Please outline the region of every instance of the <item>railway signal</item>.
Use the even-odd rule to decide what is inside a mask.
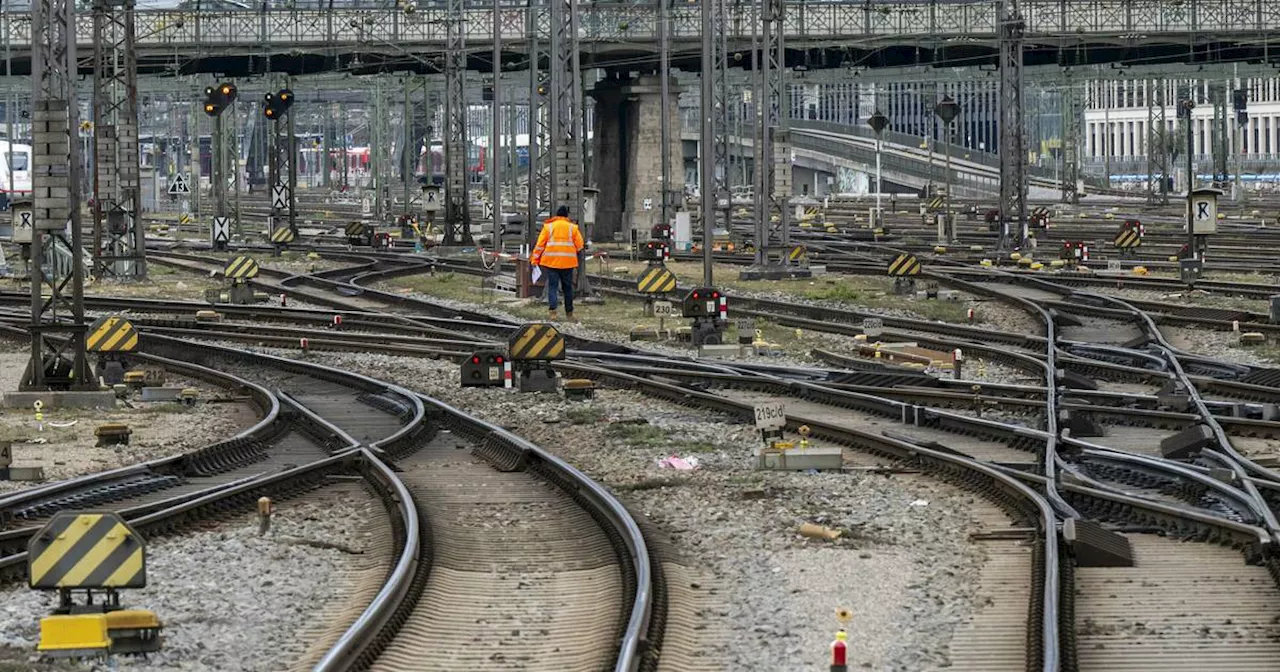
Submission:
[[[1075,264],[1089,261],[1089,249],[1087,244],[1082,241],[1064,241],[1062,250],[1060,252],[1060,259],[1070,264]]]
[[[1049,229],[1050,212],[1048,208],[1043,206],[1038,206],[1032,212],[1030,218],[1030,223],[1040,229]]]
[[[265,117],[273,121],[277,121],[282,118],[288,112],[294,101],[294,94],[288,88],[279,90],[276,94],[269,93],[265,94],[265,101],[263,112]]]
[[[1248,121],[1248,114],[1247,110],[1248,100],[1248,89],[1236,89],[1232,91],[1233,103],[1233,108],[1236,114],[1236,120],[1239,125],[1244,126]]]
[[[233,83],[225,82],[215,86],[206,87],[204,104],[203,108],[206,114],[212,117],[217,117],[236,100],[238,93],[237,87]]]
[[[701,287],[690,290],[682,302],[682,316],[693,319],[691,341],[695,346],[706,345],[717,345],[721,343],[721,334],[727,326],[727,297],[717,289],[708,287]]]
[[[461,370],[461,387],[498,387],[511,388],[513,384],[512,363],[503,352],[496,351],[478,351],[462,363]]]

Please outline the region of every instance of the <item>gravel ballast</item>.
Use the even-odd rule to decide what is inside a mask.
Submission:
[[[309,354],[308,359],[365,373],[424,392],[512,430],[563,457],[615,491],[634,509],[670,533],[676,550],[708,574],[700,589],[715,590],[723,597],[723,608],[703,611],[698,628],[708,633],[729,632],[727,639],[708,634],[704,642],[707,655],[725,662],[724,669],[768,671],[814,669],[826,664],[838,606],[851,609],[855,616],[850,630],[854,667],[907,671],[943,667],[952,630],[975,608],[973,590],[983,558],[966,536],[973,526],[970,495],[924,476],[874,476],[868,473],[790,473],[754,471],[752,454],[759,442],[754,429],[703,411],[674,406],[627,391],[600,389],[591,403],[567,402],[557,396],[458,388],[456,365],[448,362],[367,354]],[[805,539],[796,530],[808,521],[843,531],[835,542]],[[674,454],[700,461],[694,472],[658,468],[657,461]]]
[[[1275,363],[1260,356],[1252,347],[1239,345],[1239,334],[1203,329],[1196,329],[1166,325],[1159,327],[1171,346],[1199,355],[1228,362],[1267,367],[1275,367]]]
[[[147,659],[123,656],[90,664],[60,664],[53,669],[146,669],[191,672],[274,672],[286,668],[308,645],[294,635],[326,614],[325,608],[339,599],[342,582],[333,580],[353,565],[356,554],[371,543],[364,530],[370,517],[386,515],[380,504],[357,487],[339,486],[279,504],[269,534],[258,537],[256,515],[242,515],[206,530],[152,540],[148,543],[147,588],[121,592],[123,605],[154,611],[164,624],[162,649]],[[27,651],[25,661],[34,661],[41,617],[51,611],[57,596],[20,586],[0,588],[0,666]]]
[[[191,408],[174,402],[141,402],[134,397],[109,409],[45,409],[42,425],[37,423],[33,409],[0,409],[0,440],[12,441],[13,466],[42,467],[46,481],[54,481],[190,451],[234,435],[258,421],[259,417],[251,405],[238,401],[207,403],[210,399],[229,396],[226,391],[199,381],[180,377],[171,373],[166,376],[166,386],[196,388],[201,399]],[[0,390],[16,390],[30,354],[26,350],[18,351],[12,347],[0,352]],[[96,446],[95,428],[108,423],[125,423],[132,432],[128,445]],[[0,493],[37,485],[32,482],[0,481]]]

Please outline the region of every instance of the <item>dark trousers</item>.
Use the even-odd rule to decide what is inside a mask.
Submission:
[[[549,309],[555,311],[558,305],[558,289],[563,291],[566,315],[574,313],[573,302],[573,292],[574,268],[561,269],[544,267],[542,269],[544,276]]]

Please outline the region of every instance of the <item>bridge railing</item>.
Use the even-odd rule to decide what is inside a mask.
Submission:
[[[402,48],[444,43],[447,15],[442,7],[426,7],[410,14],[396,9],[248,9],[240,11],[137,10],[137,31],[139,46],[304,45],[370,43]],[[1280,25],[1280,4],[1267,0],[1026,0],[1021,4],[1029,36],[1075,41],[1105,36],[1153,38],[1204,33],[1238,33],[1240,37],[1272,32]],[[996,2],[937,2],[903,3],[787,2],[785,33],[794,44],[810,44],[845,38],[877,37],[913,44],[926,35],[933,39],[960,37],[989,42],[996,36]],[[658,32],[654,6],[621,3],[591,3],[579,8],[580,34],[584,40],[622,46],[651,45]],[[0,15],[0,29],[7,32],[12,46],[21,47],[30,44],[30,13],[20,5],[10,5]],[[696,3],[672,9],[673,40],[685,43],[701,37],[701,10]],[[758,8],[752,6],[730,7],[727,28],[733,42],[749,42],[753,26],[759,26]],[[466,9],[465,24],[468,41],[485,44],[491,37],[492,9]],[[514,43],[525,39],[527,8],[514,7],[500,11],[503,38]],[[77,18],[78,42],[91,44],[91,14],[82,11]],[[546,35],[549,7],[534,7],[540,28]]]
[[[845,159],[863,165],[869,171],[873,171],[875,164],[875,151],[869,148],[845,143],[835,144],[828,140],[802,134],[792,134],[791,143],[794,148]],[[913,157],[909,157],[890,152],[881,152],[881,173],[906,175],[941,185],[947,182],[946,166],[941,161],[931,166]],[[971,189],[990,193],[998,189],[998,178],[977,174],[952,166],[952,185],[957,189]]]

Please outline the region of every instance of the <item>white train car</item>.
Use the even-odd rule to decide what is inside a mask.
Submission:
[[[32,147],[26,144],[12,143],[0,139],[0,192],[10,199],[30,196],[32,189],[32,175],[31,171]]]

